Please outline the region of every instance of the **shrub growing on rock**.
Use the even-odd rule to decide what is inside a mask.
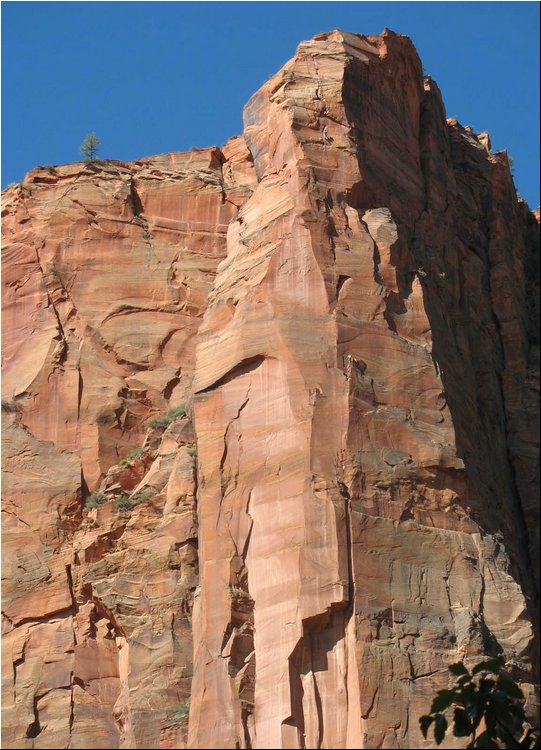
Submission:
[[[122,493],[115,501],[115,506],[118,510],[123,511],[129,511],[134,507],[132,501],[127,493]]]
[[[130,497],[130,495],[126,493],[122,493],[115,501],[115,507],[121,511],[131,511],[135,507],[148,501],[151,497],[153,493],[152,489],[146,486],[134,495]]]
[[[173,710],[173,718],[176,720],[182,720],[187,718],[189,714],[190,706],[190,696],[185,700],[180,702]]]
[[[131,499],[131,500],[134,505],[139,505],[149,501],[153,494],[152,488],[146,487],[135,494]]]
[[[180,404],[180,405],[170,410],[163,416],[149,421],[148,426],[155,429],[165,429],[174,421],[186,415],[186,409],[184,404]]]
[[[120,466],[128,466],[132,464],[135,460],[143,454],[144,450],[141,446],[138,448],[134,449],[127,454],[120,462]]]
[[[104,493],[99,491],[97,491],[90,494],[85,503],[85,508],[89,510],[93,509],[105,503],[107,499]]]

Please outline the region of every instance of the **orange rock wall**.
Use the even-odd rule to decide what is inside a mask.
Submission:
[[[37,169],[3,195],[3,626],[3,738],[12,747],[185,747],[192,664],[191,608],[198,577],[195,466],[189,451],[195,436],[186,418],[163,433],[145,428],[148,420],[189,399],[194,369],[195,338],[219,262],[226,256],[226,227],[255,182],[244,140],[236,138],[221,151],[214,149],[144,159],[136,163],[99,166],[70,165],[53,170]],[[144,487],[153,499],[129,512],[117,509],[112,497]],[[84,509],[89,492],[102,488],[108,493],[108,502],[91,511]],[[119,464],[132,450],[145,451],[126,467]]]
[[[537,642],[538,466],[538,222],[515,193],[506,154],[492,154],[488,138],[445,118],[439,90],[423,72],[411,41],[390,32],[370,38],[336,31],[300,45],[295,56],[255,94],[245,108],[245,134],[219,148],[150,158],[131,163],[37,169],[3,195],[4,581],[3,740],[12,747],[380,748],[426,747],[417,726],[435,691],[447,684],[447,664],[503,651],[535,714]],[[184,403],[187,413],[161,428],[149,426],[148,419]],[[84,504],[95,489],[108,499],[92,510]],[[128,493],[134,508],[117,507],[119,492]],[[151,498],[135,505],[142,490]]]

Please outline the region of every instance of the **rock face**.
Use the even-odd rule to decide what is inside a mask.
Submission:
[[[446,685],[449,662],[504,652],[511,673],[522,682],[533,715],[537,707],[538,475],[538,221],[515,193],[506,153],[492,154],[488,138],[445,118],[441,97],[407,38],[390,32],[371,38],[335,31],[300,45],[294,57],[246,105],[244,134],[217,148],[120,163],[37,169],[3,195],[3,516],[3,742],[10,747],[373,748],[428,747],[417,726],[436,690]]]

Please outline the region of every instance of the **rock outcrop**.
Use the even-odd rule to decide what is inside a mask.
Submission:
[[[516,195],[505,152],[492,154],[489,138],[446,118],[441,97],[407,38],[388,31],[374,38],[335,31],[300,45],[295,56],[253,96],[245,109],[245,134],[215,148],[138,160],[37,169],[3,195],[3,741],[11,747],[372,748],[428,747],[417,726],[435,691],[447,684],[448,663],[504,652],[510,673],[522,683],[532,716],[538,704],[538,441],[538,220]]]

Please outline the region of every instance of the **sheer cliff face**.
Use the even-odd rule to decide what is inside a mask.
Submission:
[[[13,747],[392,748],[424,746],[417,724],[436,690],[446,685],[449,662],[503,652],[536,711],[536,583],[532,562],[538,555],[537,416],[538,224],[516,197],[505,154],[491,154],[489,139],[446,119],[437,86],[425,77],[411,41],[389,32],[375,38],[332,31],[300,46],[295,57],[258,91],[245,108],[245,135],[217,148],[121,163],[36,170],[3,195],[3,347],[4,535],[3,740]],[[148,420],[184,403],[188,414],[149,428]],[[100,490],[105,500],[88,510],[88,494]]]

